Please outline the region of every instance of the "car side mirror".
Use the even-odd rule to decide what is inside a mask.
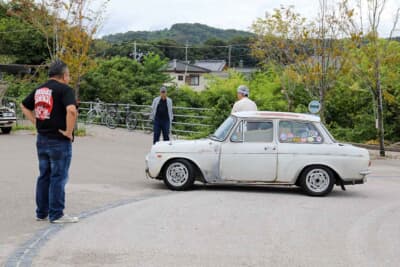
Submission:
[[[243,142],[242,138],[240,138],[235,132],[233,135],[232,133],[231,139],[230,137],[231,142],[239,143]]]

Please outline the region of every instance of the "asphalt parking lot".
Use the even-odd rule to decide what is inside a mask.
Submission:
[[[77,138],[74,147],[74,153],[67,193],[67,213],[81,216],[79,224],[60,226],[35,221],[34,189],[37,172],[34,137],[31,132],[19,132],[0,136],[0,266],[336,266],[398,266],[400,260],[400,160],[373,160],[372,173],[366,185],[348,186],[345,192],[336,187],[329,197],[317,198],[305,196],[298,188],[196,186],[194,190],[186,192],[171,192],[160,182],[146,179],[144,172],[144,157],[151,145],[151,136],[142,133],[94,128],[90,129],[91,136]]]

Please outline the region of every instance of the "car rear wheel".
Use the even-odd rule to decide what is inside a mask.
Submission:
[[[188,190],[193,186],[194,182],[194,169],[192,164],[186,160],[182,159],[178,159],[170,162],[165,166],[163,176],[164,182],[169,189],[179,191]]]
[[[324,196],[331,192],[333,188],[335,181],[334,175],[332,171],[328,168],[323,166],[310,166],[305,169],[302,174],[300,178],[300,184],[303,189],[308,195],[315,196]]]
[[[9,134],[11,132],[12,128],[13,127],[3,127],[5,128],[1,128],[2,133],[5,134]]]

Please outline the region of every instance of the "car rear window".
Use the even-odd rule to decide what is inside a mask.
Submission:
[[[308,144],[306,143],[318,144],[323,143],[323,138],[321,134],[317,129],[312,122],[287,121],[280,121],[279,126],[279,141],[282,143],[291,143]]]

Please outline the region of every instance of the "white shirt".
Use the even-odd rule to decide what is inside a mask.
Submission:
[[[234,105],[231,113],[239,112],[244,111],[257,111],[257,105],[253,101],[246,97],[241,98],[243,99],[237,101]]]

